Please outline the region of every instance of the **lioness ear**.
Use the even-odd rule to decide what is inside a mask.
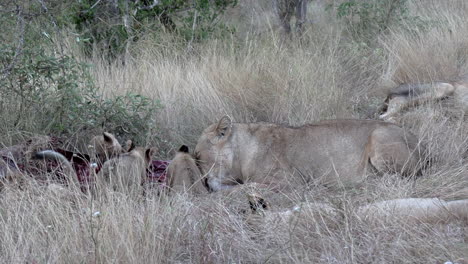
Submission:
[[[183,145],[179,148],[179,152],[189,153],[189,150],[188,146],[184,145]]]
[[[216,128],[216,132],[218,136],[222,137],[228,134],[230,131],[232,125],[232,121],[230,117],[226,115],[219,120],[219,121]]]
[[[103,132],[103,137],[105,142],[111,144],[113,143],[113,138],[111,134],[107,132]]]

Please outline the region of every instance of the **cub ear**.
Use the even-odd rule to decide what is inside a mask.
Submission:
[[[155,148],[148,148],[147,150],[146,148],[145,155],[145,159],[149,162],[151,161],[154,154],[155,154],[156,150]]]
[[[124,151],[125,152],[129,152],[131,151],[136,147],[133,141],[132,140],[128,140],[126,141],[126,145]]]
[[[107,132],[103,132],[103,137],[105,142],[111,144],[113,143],[113,138],[112,134],[111,134]]]
[[[189,149],[188,146],[184,145],[182,145],[179,149],[178,151],[181,152],[185,153],[189,153]]]
[[[226,115],[219,120],[219,121],[216,127],[216,132],[219,137],[223,137],[226,135],[228,135],[232,126],[232,121],[230,117]]]

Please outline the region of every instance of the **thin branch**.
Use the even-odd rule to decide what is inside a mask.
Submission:
[[[0,81],[2,81],[7,78],[10,74],[12,69],[16,66],[19,57],[22,53],[24,44],[25,28],[25,22],[22,13],[23,10],[18,5],[16,9],[17,15],[17,24],[19,35],[18,39],[18,43],[15,50],[15,53],[11,62],[3,71],[2,69]]]
[[[194,40],[195,31],[196,27],[197,17],[198,13],[197,10],[195,10],[194,15],[193,23],[192,28],[192,35],[190,40],[187,46],[188,51],[189,50],[192,50],[192,44]]]
[[[138,9],[143,10],[148,10],[152,9],[156,6],[160,4],[158,0],[154,0],[152,4],[148,6],[144,6],[138,7]]]
[[[44,0],[37,0],[41,5],[42,9],[44,10],[46,14],[48,14],[51,19],[52,23],[56,29],[58,28],[57,24],[55,20],[50,14],[48,9],[43,1]]]
[[[98,5],[101,1],[102,0],[97,0],[96,3],[95,3],[88,9],[92,9]]]
[[[59,34],[60,36],[60,31],[56,21],[55,19],[50,13],[48,9],[43,1],[44,0],[37,0],[41,5],[42,8],[49,17],[58,36]],[[60,54],[63,55],[64,55],[64,51],[63,44],[60,43],[59,47],[60,49]]]

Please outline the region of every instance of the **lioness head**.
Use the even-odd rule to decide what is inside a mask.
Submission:
[[[211,192],[229,188],[239,183],[238,177],[235,175],[231,175],[233,171],[234,157],[232,142],[232,120],[227,116],[223,116],[218,122],[211,125],[205,129],[199,139],[195,149],[195,157],[197,160],[197,164],[201,171],[205,176],[205,184]]]

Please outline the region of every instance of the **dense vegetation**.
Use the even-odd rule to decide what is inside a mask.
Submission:
[[[0,3],[0,113],[0,144],[7,146],[24,141],[24,135],[49,134],[66,138],[78,146],[104,130],[115,133],[121,141],[132,138],[139,144],[159,147],[158,158],[169,159],[179,144],[186,144],[193,148],[199,135],[205,127],[226,113],[238,122],[265,121],[293,125],[300,125],[327,118],[375,118],[387,89],[402,83],[451,80],[468,73],[468,4],[463,0],[314,0],[309,3],[309,20],[302,38],[283,36],[270,0],[174,0],[152,1],[114,0],[110,1],[4,0]],[[244,195],[212,195],[195,199],[185,195],[170,198],[146,197],[144,202],[131,200],[116,194],[106,200],[95,200],[88,197],[69,202],[59,195],[33,183],[22,188],[5,189],[0,195],[0,255],[4,263],[105,263],[109,262],[138,263],[192,262],[197,263],[251,262],[346,263],[439,263],[467,256],[467,223],[462,221],[451,225],[414,225],[398,222],[367,223],[353,214],[353,207],[375,201],[408,197],[438,197],[450,200],[468,197],[467,131],[462,110],[455,108],[449,99],[440,104],[423,105],[405,114],[399,122],[417,135],[429,147],[434,165],[416,182],[406,180],[397,175],[378,175],[353,188],[313,186],[293,194],[271,195],[277,209],[308,201],[326,201],[342,211],[343,221],[339,223],[309,221],[280,231],[264,226],[260,240],[247,226],[240,211],[248,209]]]

